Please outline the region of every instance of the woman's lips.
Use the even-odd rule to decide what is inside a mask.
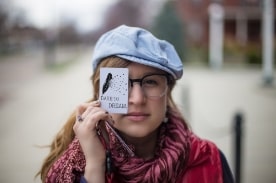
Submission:
[[[127,119],[131,121],[139,122],[140,121],[144,121],[149,115],[149,114],[138,112],[130,112],[132,113],[128,113],[126,116]]]

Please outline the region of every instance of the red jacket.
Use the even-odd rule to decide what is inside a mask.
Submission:
[[[192,136],[191,147],[191,151],[189,157],[189,161],[187,166],[182,175],[179,179],[178,183],[223,183],[223,176],[222,165],[219,151],[215,144],[209,141],[200,139],[194,135]]]

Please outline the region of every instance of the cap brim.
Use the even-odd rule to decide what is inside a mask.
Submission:
[[[177,77],[175,74],[166,67],[156,62],[154,62],[147,60],[141,58],[128,55],[118,54],[119,55],[115,55],[117,56],[124,59],[140,64],[147,65],[145,66],[150,66],[156,68],[157,68],[166,72],[170,74],[176,79]]]

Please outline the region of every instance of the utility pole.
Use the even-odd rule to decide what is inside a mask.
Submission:
[[[212,69],[219,69],[222,67],[223,61],[223,37],[224,32],[223,28],[224,16],[224,11],[222,6],[216,3],[214,3],[210,5],[208,10],[209,12],[210,17],[209,22],[209,63]]]
[[[274,4],[273,0],[263,0],[263,6],[262,10],[263,10],[262,30],[262,39],[263,43],[262,50],[262,64],[263,76],[264,84],[269,86],[273,84],[273,73],[274,51],[273,53],[274,47],[274,43],[273,45],[274,39]]]

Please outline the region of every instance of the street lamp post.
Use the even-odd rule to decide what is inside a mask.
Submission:
[[[267,85],[272,85],[273,81],[273,66],[274,56],[273,52],[274,48],[273,41],[274,43],[274,11],[274,7],[273,0],[263,0],[263,9],[262,38],[263,43],[262,58],[262,64],[263,76],[264,84]]]
[[[223,37],[224,32],[223,31],[224,11],[222,6],[216,3],[214,3],[209,6],[209,16],[210,14],[209,25],[209,63],[212,69],[219,69],[222,67],[223,59]]]

